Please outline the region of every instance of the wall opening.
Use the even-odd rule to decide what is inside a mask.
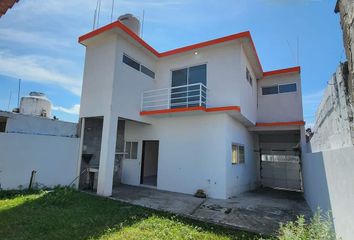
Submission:
[[[90,117],[85,119],[84,129],[83,136],[82,150],[81,169],[81,173],[79,184],[79,188],[83,190],[93,190],[93,191],[97,190],[98,174],[99,163],[101,147],[101,143],[103,124],[103,117]]]
[[[264,187],[279,189],[298,191],[302,191],[301,159],[300,144],[300,135],[298,131],[280,131],[278,132],[272,132],[259,134],[260,154],[260,163],[261,185]]]
[[[0,132],[5,132],[6,130],[7,121],[7,117],[0,117]]]
[[[141,176],[140,183],[145,185],[156,186],[157,186],[158,161],[159,141],[143,141],[142,161],[141,168]]]

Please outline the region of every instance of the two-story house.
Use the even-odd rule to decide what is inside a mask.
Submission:
[[[84,74],[80,113],[81,125],[81,143],[78,173],[87,171],[80,178],[80,188],[90,187],[96,189],[98,194],[108,196],[112,194],[112,188],[120,183],[139,186],[147,186],[169,191],[193,194],[199,189],[204,190],[209,197],[225,199],[260,186],[301,190],[300,151],[304,125],[302,108],[300,67],[264,72],[257,54],[250,32],[244,32],[164,52],[158,52],[139,36],[139,21],[129,14],[119,20],[81,36],[78,41],[86,47]]]

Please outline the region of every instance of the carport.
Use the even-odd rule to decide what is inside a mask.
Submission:
[[[281,189],[298,191],[302,191],[301,162],[300,137],[300,132],[295,130],[290,131],[266,131],[258,133],[260,160],[260,173],[261,185],[264,187],[268,187],[277,189]]]
[[[302,192],[303,190],[301,160],[301,147],[303,124],[299,124],[299,122],[292,122],[279,124],[276,126],[269,124],[258,124],[255,126],[248,129],[256,134],[255,150],[258,154],[260,183],[261,186],[280,190],[286,190]]]

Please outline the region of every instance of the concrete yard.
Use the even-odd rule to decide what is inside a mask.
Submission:
[[[253,232],[264,234],[274,234],[278,229],[280,223],[296,219],[296,216],[303,215],[307,218],[311,215],[311,211],[302,196],[302,193],[284,191],[269,189],[260,189],[250,192],[244,193],[236,197],[227,200],[213,199],[208,198],[206,199],[197,198],[191,195],[171,192],[158,190],[151,188],[129,186],[127,185],[122,185],[113,190],[112,198],[118,200],[136,205],[169,212],[185,216],[200,220],[214,223]]]

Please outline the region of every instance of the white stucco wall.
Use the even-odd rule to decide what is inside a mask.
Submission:
[[[140,184],[141,155],[142,149],[142,140],[159,140],[159,151],[157,185],[158,189],[194,194],[197,189],[204,189],[211,198],[226,198],[225,180],[225,164],[227,147],[225,143],[225,137],[226,133],[225,124],[227,120],[226,114],[212,114],[204,115],[193,115],[156,119],[153,125],[147,125],[126,121],[125,134],[127,141],[132,140],[139,142],[138,151],[138,160],[123,159],[122,182],[127,184],[136,185]]]
[[[110,110],[116,116],[148,123],[148,119],[139,115],[141,106],[141,95],[143,91],[171,87],[171,70],[202,64],[207,64],[207,86],[209,90],[207,100],[207,107],[240,106],[242,112],[251,122],[256,123],[256,81],[255,76],[253,87],[246,81],[246,64],[254,76],[252,68],[248,62],[239,41],[225,43],[210,47],[198,49],[198,55],[194,54],[194,51],[158,59],[120,35],[109,35],[93,45],[87,46],[80,116],[101,116]],[[155,72],[155,80],[121,62],[124,53]]]
[[[300,75],[297,73],[292,73],[288,74],[284,74],[276,75],[264,78],[258,81],[258,117],[257,122],[284,122],[299,121],[303,120],[302,98],[301,83]],[[297,83],[297,92],[283,93],[276,94],[270,95],[262,95],[262,87],[266,86],[270,86],[278,84],[286,84],[289,83]]]
[[[155,71],[155,60],[149,55],[145,53],[142,49],[138,48],[122,37],[118,37],[117,48],[115,78],[115,86],[113,90],[112,106],[114,114],[116,114],[120,117],[138,121],[146,121],[140,116],[142,91],[154,89],[155,83],[156,80],[122,62],[123,54],[125,53],[136,61],[154,71]]]
[[[171,87],[172,70],[174,70],[196,65],[207,64],[207,87],[209,90],[207,98],[207,106],[210,107],[233,106],[240,106],[240,88],[239,83],[242,77],[241,64],[241,45],[234,42],[211,47],[199,49],[197,50],[198,54],[194,55],[194,51],[176,55],[160,59],[157,64],[157,69],[156,88],[162,88]]]
[[[335,228],[338,237],[342,237],[343,240],[349,240],[353,238],[354,234],[354,212],[353,208],[354,196],[354,174],[354,147],[347,147],[334,150],[303,154],[303,163],[302,167],[303,171],[304,191],[305,197],[310,207],[315,212],[318,206],[325,211],[331,210],[333,215]]]
[[[18,188],[20,184],[27,189],[30,179],[32,170],[37,171],[35,182],[42,186],[51,187],[57,185],[68,185],[76,177],[79,142],[79,138],[74,138],[51,136],[24,134],[4,133],[0,133],[0,183],[2,189],[13,189]]]
[[[248,191],[254,189],[258,185],[259,177],[259,162],[256,160],[259,153],[254,152],[255,143],[254,142],[254,135],[245,128],[245,126],[231,117],[227,116],[225,124],[226,131],[225,132],[226,136],[224,137],[226,141],[226,164],[225,162],[226,174],[225,176],[226,180],[226,193],[227,197],[232,197],[242,192]],[[232,143],[244,145],[245,149],[245,164],[240,164],[232,165],[231,161],[232,157]]]
[[[115,76],[116,53],[117,43],[117,37],[114,35],[106,38],[90,46],[86,47],[86,51],[82,91],[80,109],[80,117],[88,117],[101,116],[105,115],[111,111],[113,80]]]
[[[257,95],[258,81],[254,72],[253,68],[250,63],[245,53],[245,51],[242,47],[241,56],[241,64],[240,73],[239,75],[240,79],[238,82],[238,88],[239,88],[241,112],[243,116],[244,116],[248,119],[253,123],[257,123]],[[252,77],[253,81],[252,85],[250,85],[246,78],[246,68],[248,69]]]

